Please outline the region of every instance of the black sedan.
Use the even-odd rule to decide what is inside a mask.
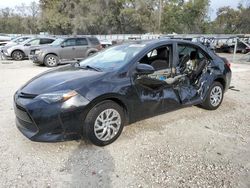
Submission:
[[[186,41],[164,39],[166,40],[138,41],[119,45],[109,48],[75,64],[68,65],[45,72],[33,78],[16,92],[14,96],[14,105],[17,127],[25,136],[34,141],[60,141],[78,139],[86,137],[96,145],[103,146],[114,142],[120,135],[124,126],[133,122],[187,106],[198,105],[210,110],[216,110],[222,102],[224,93],[229,87],[231,79],[230,65],[226,59],[221,58],[204,46]]]

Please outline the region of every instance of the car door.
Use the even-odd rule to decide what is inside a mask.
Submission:
[[[61,44],[59,51],[59,55],[62,61],[65,60],[74,60],[72,59],[76,58],[76,38],[69,38],[71,39],[67,39]]]
[[[76,45],[75,50],[76,54],[76,58],[81,58],[79,59],[84,58],[85,58],[87,54],[86,55],[88,48],[88,42],[86,38],[77,38],[76,41]]]
[[[140,101],[137,105],[139,106],[138,116],[145,117],[155,115],[164,112],[170,111],[176,109],[180,107],[180,101],[177,93],[174,89],[174,85],[168,84],[164,79],[171,76],[172,72],[173,56],[173,50],[172,45],[168,45],[160,48],[165,48],[169,51],[168,54],[168,61],[166,61],[166,65],[163,69],[156,71],[151,75],[139,75],[135,72],[132,78],[132,83],[133,83],[137,93]],[[150,65],[157,61],[159,56],[158,54],[159,49],[153,49],[143,57],[138,63],[148,64]]]
[[[181,102],[184,105],[191,105],[198,104],[201,102],[205,95],[204,89],[207,88],[207,84],[209,80],[209,72],[207,72],[207,67],[210,62],[210,60],[207,55],[205,51],[204,51],[199,47],[195,45],[189,44],[190,43],[179,42],[177,45],[177,58],[178,58],[177,62],[178,62],[175,68],[177,71],[178,69],[178,74],[183,75],[184,75],[184,81],[179,83],[177,87],[175,87],[176,92],[178,92]],[[190,71],[190,66],[187,65],[193,61],[194,65]]]

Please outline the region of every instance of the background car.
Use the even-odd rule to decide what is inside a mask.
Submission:
[[[38,47],[44,45],[50,44],[55,41],[55,38],[45,37],[39,37],[37,38],[32,38],[28,40],[23,41],[22,43],[12,46],[7,46],[2,49],[3,53],[7,58],[11,58],[15,60],[22,60],[25,58],[27,58],[30,53],[32,47]]]
[[[68,65],[48,71],[32,79],[16,92],[14,98],[14,107],[17,120],[17,127],[25,136],[34,141],[59,141],[77,139],[85,136],[93,143],[97,145],[102,146],[112,143],[118,138],[123,129],[124,125],[146,118],[192,105],[200,105],[205,108],[210,110],[214,110],[218,108],[222,102],[225,91],[230,87],[231,75],[230,65],[226,59],[222,59],[213,52],[203,45],[181,40],[154,40],[152,41],[141,41],[123,44],[112,47],[98,53],[78,63]],[[196,62],[197,68],[190,71],[190,68],[184,68],[190,60]]]
[[[59,38],[50,45],[42,48],[36,48],[31,50],[30,59],[35,63],[40,64],[44,64],[49,67],[54,67],[62,63],[68,63],[75,62],[78,60],[83,59],[97,52],[102,49],[102,47],[99,41],[96,37],[68,37],[64,38]]]
[[[7,47],[13,46],[21,43],[33,37],[29,36],[19,36],[21,37],[17,37],[6,43],[4,46]]]

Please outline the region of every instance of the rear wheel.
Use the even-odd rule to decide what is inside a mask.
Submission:
[[[221,83],[219,82],[214,82],[211,86],[210,88],[206,99],[202,105],[202,107],[204,107],[206,109],[210,110],[214,110],[218,108],[221,104],[223,100],[224,90],[224,89]]]
[[[11,53],[13,54],[11,56],[13,59],[18,61],[23,60],[25,55],[24,54],[22,51],[17,50]]]
[[[45,57],[44,64],[49,67],[53,67],[57,66],[59,62],[59,58],[55,55],[51,54],[49,54]]]
[[[121,106],[116,103],[112,101],[105,101],[98,104],[91,109],[88,114],[85,120],[84,125],[84,132],[90,141],[94,144],[98,146],[104,146],[110,144],[116,140],[120,135],[123,129],[125,120],[124,111],[124,110]]]

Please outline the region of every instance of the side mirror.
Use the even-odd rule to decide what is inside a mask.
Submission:
[[[29,43],[25,44],[25,46],[32,46],[30,45],[32,44]]]
[[[144,64],[138,64],[136,68],[137,71],[139,75],[144,75],[153,74],[155,71],[154,67],[150,66],[152,65]]]
[[[61,44],[61,47],[64,48],[66,46],[63,44]]]

